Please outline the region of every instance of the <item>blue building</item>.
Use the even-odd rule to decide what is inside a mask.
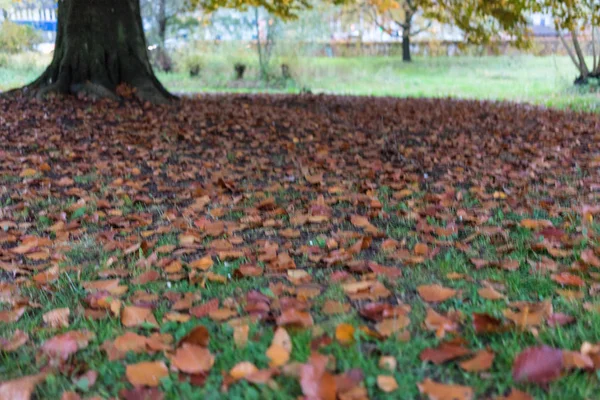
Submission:
[[[49,2],[41,1],[34,5],[29,2],[25,2],[18,3],[11,9],[5,11],[9,20],[17,24],[29,26],[41,32],[48,41],[53,41],[55,37],[57,29],[57,5],[53,2]],[[4,18],[0,14],[0,19]]]

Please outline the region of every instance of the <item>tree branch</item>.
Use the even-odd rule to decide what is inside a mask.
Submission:
[[[579,71],[581,68],[572,50],[569,46],[564,37],[560,32],[558,35],[567,52],[573,62]]]

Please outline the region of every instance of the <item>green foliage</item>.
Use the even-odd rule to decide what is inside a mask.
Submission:
[[[527,14],[532,8],[532,0],[526,0],[423,0],[426,15],[439,21],[455,25],[464,32],[466,41],[473,43],[485,43],[502,33],[508,33],[515,41],[516,45],[523,47],[529,44]]]
[[[285,20],[290,20],[297,19],[299,12],[306,10],[311,9],[316,2],[309,0],[190,0],[191,7],[199,7],[210,13],[220,8],[232,8],[240,10],[246,10],[250,7],[263,7],[268,13]],[[338,5],[352,0],[328,0],[327,2]]]
[[[35,45],[40,43],[41,39],[38,33],[32,28],[27,26],[23,26],[6,20],[0,25],[0,51],[4,52],[13,53],[32,49]]]

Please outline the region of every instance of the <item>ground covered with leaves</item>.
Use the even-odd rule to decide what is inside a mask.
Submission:
[[[35,398],[216,399],[224,398],[263,399],[465,399],[594,398],[600,389],[600,229],[596,218],[600,212],[600,117],[507,104],[442,100],[412,100],[310,96],[228,96],[189,98],[171,106],[56,100],[41,103],[0,99],[0,399]]]

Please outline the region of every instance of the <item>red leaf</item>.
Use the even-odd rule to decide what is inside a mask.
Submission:
[[[540,384],[545,384],[555,380],[560,377],[563,365],[563,354],[562,350],[545,346],[539,347],[531,347],[526,349],[518,355],[514,362],[512,371],[514,380],[518,382],[522,381]]]

